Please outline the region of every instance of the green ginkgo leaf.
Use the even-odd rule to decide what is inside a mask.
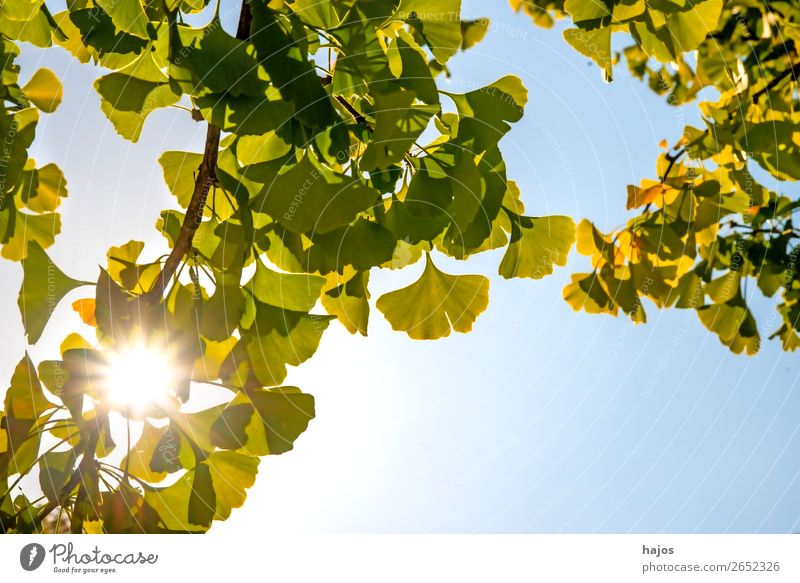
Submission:
[[[327,312],[337,317],[338,321],[352,334],[359,333],[366,336],[370,310],[369,302],[370,294],[368,290],[369,272],[362,272],[358,271],[350,277],[344,277],[335,272],[330,274],[324,287],[321,302]]]
[[[203,337],[213,341],[222,341],[228,339],[238,327],[245,307],[245,299],[242,293],[239,272],[219,274],[213,295],[204,302],[201,309],[199,328]]]
[[[262,261],[258,260],[256,264],[256,271],[252,279],[248,282],[247,287],[257,300],[263,303],[289,310],[300,312],[308,312],[313,308],[320,296],[320,292],[325,282],[324,277],[302,273],[281,273],[268,268]]]
[[[250,4],[253,15],[251,35],[256,57],[286,101],[293,103],[295,117],[308,127],[316,130],[326,128],[334,124],[339,118],[312,65],[307,58],[305,39],[293,38],[297,31],[295,19],[277,13],[262,3],[257,2]]]
[[[723,0],[701,0],[685,4],[684,9],[661,13],[651,9],[646,13],[647,17],[642,21],[632,21],[630,30],[633,36],[646,53],[662,62],[670,62],[683,53],[695,50],[705,38],[716,29],[723,5]]]
[[[525,277],[540,279],[552,273],[554,265],[564,266],[575,238],[576,229],[573,219],[564,216],[534,217],[511,215],[511,233],[509,245],[499,267],[499,272],[504,278]]]
[[[211,439],[213,444],[223,449],[236,450],[241,449],[251,455],[278,455],[291,450],[295,441],[306,429],[310,421],[315,415],[314,398],[295,387],[279,387],[275,388],[255,390],[246,394],[239,394],[229,403],[211,428]]]
[[[379,193],[360,179],[333,172],[312,159],[312,155],[309,151],[302,160],[277,177],[271,184],[267,184],[262,194],[251,201],[251,207],[254,211],[266,213],[276,221],[294,233],[325,233],[350,224],[362,212],[373,206],[379,199]]]
[[[480,19],[461,21],[461,28],[462,40],[461,49],[466,51],[482,41],[490,27],[490,22],[488,18],[482,18]]]
[[[457,51],[462,43],[462,38],[460,14],[461,10],[461,0],[401,0],[396,13],[397,17],[409,23],[425,40],[439,64],[445,64]]]
[[[151,465],[153,458],[156,453],[169,426],[157,427],[152,425],[149,421],[145,421],[138,441],[132,445],[130,450],[120,463],[120,467],[127,468],[131,475],[150,483],[155,483],[164,479],[167,475],[167,471],[161,468],[157,472]],[[178,459],[180,443],[176,438],[172,447],[167,448],[166,453],[162,453],[162,457],[167,455]]]
[[[182,208],[187,208],[191,199],[194,189],[196,175],[202,161],[202,154],[188,152],[166,151],[161,154],[159,161],[163,171],[164,179],[170,192],[176,197],[177,201]],[[210,217],[210,208],[207,204],[204,213]]]
[[[617,315],[617,307],[601,285],[596,274],[590,273],[578,273],[570,275],[572,282],[563,288],[563,297],[575,311],[583,310],[591,314],[607,313]]]
[[[55,236],[61,232],[61,222],[59,213],[31,214],[16,210],[11,206],[6,213],[0,213],[0,232],[5,232],[8,238],[2,242],[3,246],[0,255],[5,258],[15,261],[21,261],[28,256],[31,245],[37,245],[43,248],[48,248],[55,242]]]
[[[216,513],[217,502],[216,495],[210,469],[206,461],[197,464],[192,472],[192,483],[188,503],[187,517],[190,524],[205,527],[209,527]]]
[[[8,194],[17,189],[21,175],[23,174],[28,155],[27,151],[33,142],[39,117],[39,110],[33,107],[29,107],[15,112],[0,109],[0,137],[3,141],[4,177],[3,186],[0,190],[0,195],[4,195],[4,204],[0,204],[0,209],[4,209],[11,198]],[[14,210],[9,208],[8,210],[0,210],[0,224],[4,221],[3,216]],[[6,233],[5,229],[0,226],[0,233]]]
[[[604,72],[605,78],[610,81],[612,78],[612,70],[613,62],[611,48],[611,26],[602,26],[592,30],[588,30],[580,28],[566,29],[563,34],[565,40],[575,49],[582,54],[592,59]]]
[[[47,421],[56,406],[45,396],[35,368],[27,353],[16,367],[5,395],[4,407],[6,415],[2,418],[4,431],[5,451],[0,452],[0,480],[11,474],[28,472],[37,460],[41,439],[41,432],[36,425]]]
[[[395,330],[406,332],[412,339],[435,339],[448,336],[452,330],[459,332],[469,332],[478,316],[488,305],[489,279],[478,275],[451,275],[438,270],[428,254],[425,268],[420,278],[410,286],[385,294],[378,299],[376,306],[385,316]]]
[[[184,532],[204,532],[210,525],[213,520],[224,520],[229,516],[232,509],[240,507],[246,498],[246,490],[254,483],[258,467],[258,459],[238,452],[220,451],[211,454],[202,462],[187,472],[173,484],[165,488],[149,488],[145,490],[144,500],[157,514],[160,522],[167,531]]]
[[[27,353],[17,365],[11,379],[10,385],[5,395],[5,409],[6,415],[18,420],[35,420],[48,411],[56,407],[45,395],[34,365]]]
[[[337,28],[341,24],[343,14],[347,12],[347,7],[345,3],[327,0],[322,1],[316,0],[293,0],[288,4],[292,11],[304,21],[314,26],[328,30]]]
[[[71,477],[77,456],[74,449],[70,449],[62,452],[48,452],[42,455],[39,461],[39,483],[43,493],[51,503],[59,503],[61,499],[61,492]]]
[[[84,63],[92,60],[109,69],[120,69],[128,65],[144,52],[150,40],[124,32],[116,26],[109,15],[97,6],[67,11],[56,14],[54,18],[66,36],[66,40],[60,40],[59,44]]]
[[[462,94],[448,94],[454,102],[460,116],[455,129],[457,142],[475,154],[493,148],[510,128],[510,124],[521,120],[528,97],[527,90],[517,76],[508,75],[487,86]]]
[[[227,93],[234,97],[245,95],[259,96],[266,92],[268,85],[263,72],[259,75],[259,65],[251,44],[228,35],[219,21],[215,19],[204,28],[194,28],[180,25],[176,26],[176,35],[172,37],[174,57],[169,65],[170,77],[179,83],[185,92],[197,97],[210,93],[222,94]]]
[[[215,493],[215,507],[214,520],[225,520],[230,516],[232,509],[239,508],[244,504],[246,497],[246,490],[254,484],[260,460],[256,457],[237,452],[227,451],[219,451],[212,454],[206,459]]]
[[[332,317],[292,311],[269,305],[253,299],[255,312],[254,321],[242,335],[251,367],[257,379],[265,386],[277,385],[283,382],[287,373],[286,365],[296,366],[307,360],[316,352],[323,332],[327,329]]]
[[[760,347],[760,338],[755,321],[751,313],[740,297],[726,303],[708,305],[697,308],[698,317],[705,327],[719,337],[720,342],[727,346],[733,352],[737,354],[745,352],[749,355],[753,355],[757,353]]]
[[[402,160],[409,148],[426,128],[432,116],[440,111],[438,105],[413,104],[417,95],[411,91],[400,90],[392,93],[376,93],[375,100],[376,122],[372,138],[362,158],[361,167],[366,170],[385,169]]]
[[[97,0],[97,5],[110,16],[112,21],[117,28],[131,35],[145,39],[149,39],[148,30],[149,19],[140,0]]]
[[[28,256],[22,260],[23,272],[23,280],[18,299],[18,304],[29,344],[33,344],[37,342],[43,332],[53,310],[67,293],[78,287],[91,284],[73,279],[65,275],[52,261],[38,243],[31,241],[28,246]]]
[[[133,142],[138,141],[146,118],[153,110],[176,103],[180,96],[173,88],[167,76],[163,73],[155,62],[150,52],[146,52],[129,65],[96,80],[94,86],[101,97],[101,108],[120,135]]]
[[[55,28],[44,3],[37,0],[33,2],[27,2],[23,0],[11,0],[0,5],[0,34],[12,39],[27,42],[42,48],[51,46],[54,33],[58,34],[58,29]],[[27,18],[17,19],[6,16],[6,6],[14,4],[26,6],[23,10],[32,10]]]
[[[31,169],[22,188],[22,199],[28,209],[36,213],[45,213],[54,211],[59,207],[62,201],[68,194],[65,177],[57,165],[51,163],[41,167]],[[28,163],[33,166],[33,160],[29,158]]]

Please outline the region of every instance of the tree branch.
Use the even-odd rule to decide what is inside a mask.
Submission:
[[[800,74],[800,62],[797,62],[789,69],[784,70],[781,74],[772,79],[767,85],[755,93],[752,97],[752,101],[756,102],[760,97],[773,89],[788,77],[792,77],[792,80],[796,80]]]
[[[209,123],[206,136],[203,157],[197,172],[193,193],[177,238],[171,251],[165,261],[161,272],[151,289],[140,297],[148,304],[156,304],[162,300],[165,289],[186,255],[191,251],[194,237],[197,230],[202,222],[205,205],[209,191],[216,183],[216,171],[220,138],[220,128]],[[243,41],[249,38],[252,19],[252,13],[246,0],[242,2],[236,38]]]

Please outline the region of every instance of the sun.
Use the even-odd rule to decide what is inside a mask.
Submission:
[[[165,406],[175,394],[177,375],[175,366],[169,352],[159,347],[149,346],[144,343],[137,343],[110,354],[105,375],[106,396],[111,406],[121,409],[132,415],[143,415],[154,406],[159,407]]]

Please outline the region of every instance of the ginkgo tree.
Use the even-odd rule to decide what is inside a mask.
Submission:
[[[797,349],[800,292],[794,212],[799,202],[784,191],[800,177],[796,76],[800,70],[800,7],[789,1],[723,0],[509,0],[545,28],[566,17],[565,41],[597,64],[608,82],[623,59],[631,73],[677,108],[696,101],[707,87],[715,99],[698,103],[702,127],[688,126],[656,162],[656,174],[622,193],[633,218],[609,232],[587,220],[526,215],[519,190],[506,173],[499,141],[523,115],[528,92],[512,75],[464,94],[445,93],[436,82],[453,55],[481,41],[489,21],[462,21],[459,0],[252,0],[241,5],[239,21],[230,27],[221,16],[221,5],[198,0],[74,0],[56,14],[41,0],[4,0],[0,6],[3,91],[0,158],[0,255],[21,264],[24,276],[18,302],[29,344],[41,339],[53,309],[72,289],[88,290],[73,306],[79,320],[96,329],[96,339],[69,334],[52,360],[35,363],[25,354],[11,377],[0,420],[0,528],[6,532],[203,532],[243,503],[263,455],[286,453],[314,416],[313,397],[284,383],[288,368],[311,358],[331,320],[365,336],[373,304],[395,329],[421,340],[469,331],[488,303],[489,280],[482,275],[447,274],[436,263],[441,255],[464,261],[477,252],[503,248],[498,270],[502,277],[542,278],[563,264],[576,237],[578,252],[591,258],[592,272],[574,274],[563,296],[576,309],[646,320],[643,298],[659,308],[694,309],[702,323],[734,352],[754,354],[760,346],[760,331],[748,305],[748,280],[776,303],[776,335],[786,350]],[[98,65],[97,91],[103,112],[121,137],[136,142],[153,110],[173,106],[208,126],[203,152],[176,150],[153,154],[180,210],[164,209],[156,225],[165,245],[146,251],[141,241],[118,242],[94,282],[73,280],[46,255],[61,227],[57,210],[67,191],[68,172],[27,158],[39,116],[57,109],[63,88],[50,70],[40,69],[19,85],[19,43],[63,47],[82,63]],[[419,280],[370,302],[369,275],[374,268],[398,269],[421,262]],[[228,398],[198,412],[192,390],[202,384],[218,387]],[[132,387],[127,371],[160,371]],[[622,51],[611,50],[614,32],[632,40]],[[28,475],[38,477],[39,490],[19,490]],[[117,425],[125,426],[126,442],[114,444]]]
[[[488,304],[489,279],[482,275],[448,274],[435,264],[441,255],[464,261],[477,252],[505,248],[498,272],[504,277],[541,278],[565,263],[576,233],[572,218],[527,216],[517,188],[507,175],[499,141],[523,115],[528,91],[513,75],[463,94],[445,92],[436,83],[452,55],[482,40],[488,22],[461,20],[459,0],[252,0],[242,3],[234,26],[222,19],[220,0],[75,0],[56,13],[42,0],[3,0],[0,9],[2,60],[0,239],[2,257],[21,263],[20,313],[30,345],[48,333],[49,315],[68,293],[81,288],[84,297],[74,302],[75,318],[96,329],[96,339],[70,332],[50,361],[35,362],[24,354],[11,377],[0,419],[0,529],[5,532],[202,532],[243,504],[262,456],[286,453],[314,416],[314,397],[284,384],[288,368],[310,359],[333,319],[353,333],[366,334],[371,311],[368,279],[373,268],[398,269],[424,261],[421,277],[410,286],[382,295],[375,304],[394,328],[416,339],[433,339],[468,330]],[[63,88],[53,73],[41,68],[21,87],[15,60],[23,43],[64,49],[99,73],[94,85],[106,117],[120,136],[136,143],[154,110],[172,106],[207,126],[203,152],[176,150],[152,154],[179,209],[164,209],[156,225],[164,244],[151,250],[135,239],[110,248],[94,282],[75,280],[52,262],[47,252],[60,230],[58,207],[67,194],[68,169],[37,165],[28,155],[39,116],[57,109]],[[222,403],[197,411],[192,391],[204,383],[226,394]],[[120,425],[127,439],[115,444]]]

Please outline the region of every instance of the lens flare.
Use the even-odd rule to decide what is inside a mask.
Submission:
[[[140,343],[125,348],[109,355],[106,377],[106,395],[111,406],[122,409],[131,414],[140,415],[145,413],[154,406],[163,407],[175,393],[175,387],[177,376],[175,368],[167,351]]]

